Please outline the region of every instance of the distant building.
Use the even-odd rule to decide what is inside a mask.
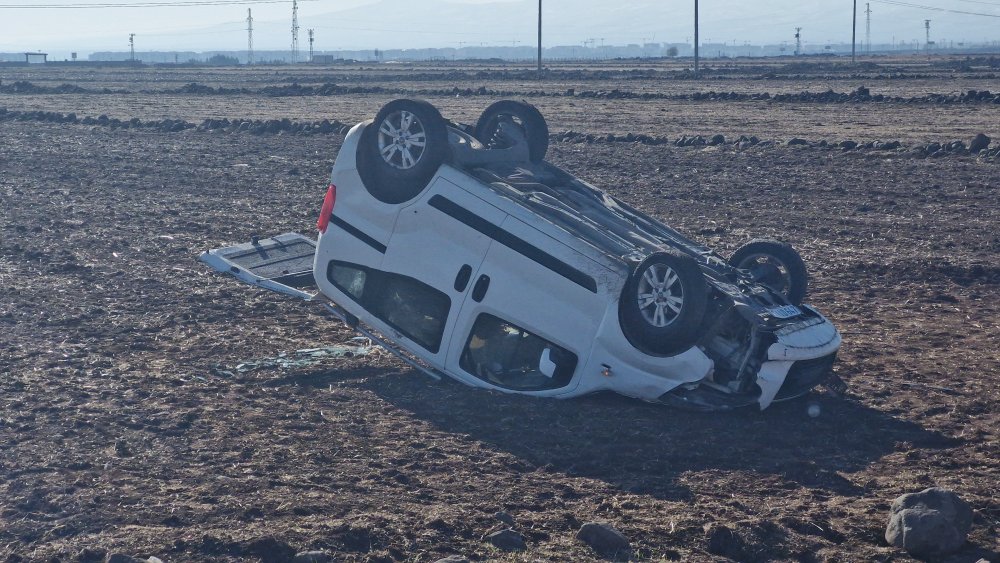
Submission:
[[[33,53],[26,52],[24,55],[26,63],[33,64],[43,64],[47,62],[47,58],[48,54],[39,52]]]

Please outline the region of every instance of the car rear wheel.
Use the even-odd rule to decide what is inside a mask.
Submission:
[[[642,262],[635,270],[624,287],[619,307],[621,327],[628,340],[639,350],[655,355],[673,355],[689,348],[696,342],[699,336],[697,328],[701,325],[707,305],[707,285],[699,266],[693,258],[675,251],[655,253]]]
[[[511,100],[502,100],[492,104],[481,114],[475,129],[475,137],[488,148],[508,148],[509,146],[501,134],[501,127],[506,126],[518,126],[527,140],[530,160],[537,163],[543,160],[547,152],[549,141],[549,134],[547,124],[543,116],[536,107],[526,102]]]
[[[740,247],[729,260],[730,265],[749,272],[754,282],[759,283],[786,297],[790,303],[797,305],[801,304],[807,292],[808,279],[806,267],[799,253],[790,245],[776,240],[766,239],[756,239]]]
[[[408,201],[420,193],[447,157],[449,149],[446,121],[431,104],[423,100],[399,99],[386,104],[377,114],[373,123],[363,133],[357,150],[358,172],[368,191],[378,200],[393,204]]]

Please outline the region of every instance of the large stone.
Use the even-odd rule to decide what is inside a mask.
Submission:
[[[971,507],[953,492],[939,488],[928,488],[923,491],[900,496],[892,503],[888,525],[885,534],[886,541],[891,545],[902,548],[911,554],[917,556],[931,556],[951,553],[959,549],[965,542],[972,525],[973,513]]]
[[[992,139],[987,135],[980,133],[975,136],[969,143],[969,150],[971,154],[976,154],[985,149],[988,149]]]
[[[612,554],[630,551],[631,547],[628,539],[616,529],[605,523],[589,522],[583,525],[577,533],[576,538],[582,541],[598,552],[604,554]]]
[[[522,536],[514,530],[508,528],[491,534],[487,538],[491,544],[500,549],[506,551],[518,551],[526,549],[526,544]]]
[[[438,560],[434,563],[471,563],[467,557],[458,554],[454,554],[447,557]]]

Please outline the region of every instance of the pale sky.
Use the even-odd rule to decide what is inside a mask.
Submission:
[[[81,4],[172,1],[168,0],[0,0],[0,52],[48,51],[55,58],[64,58],[70,50],[84,54],[99,50],[128,50],[128,33],[136,33],[136,50],[245,50],[247,7],[253,10],[257,51],[289,49],[291,2],[245,5],[83,9],[77,8],[2,8],[13,5]],[[305,50],[306,28],[316,27],[317,50],[534,44],[536,2],[532,0],[299,0],[300,44]],[[577,45],[589,38],[604,38],[608,44],[691,41],[693,0],[544,0],[545,45]],[[792,40],[795,26],[802,26],[806,43],[850,43],[851,0],[700,0],[702,42],[775,43]],[[924,40],[923,19],[931,19],[933,40],[1000,41],[1000,17],[942,12],[884,3],[872,1],[872,41],[879,42]],[[904,3],[1000,16],[1000,0],[908,0]],[[865,0],[859,0],[858,40],[863,41]]]

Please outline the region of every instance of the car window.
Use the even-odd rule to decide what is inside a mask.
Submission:
[[[442,292],[411,277],[385,272],[346,262],[331,261],[328,267],[328,278],[332,284],[352,298],[377,318],[385,322],[421,346],[434,353],[439,351],[451,303],[450,298]]]
[[[492,315],[483,313],[477,317],[460,359],[460,367],[472,375],[498,386],[513,390],[530,391],[556,389],[569,385],[577,364],[577,356],[566,349],[545,340],[519,327]]]

